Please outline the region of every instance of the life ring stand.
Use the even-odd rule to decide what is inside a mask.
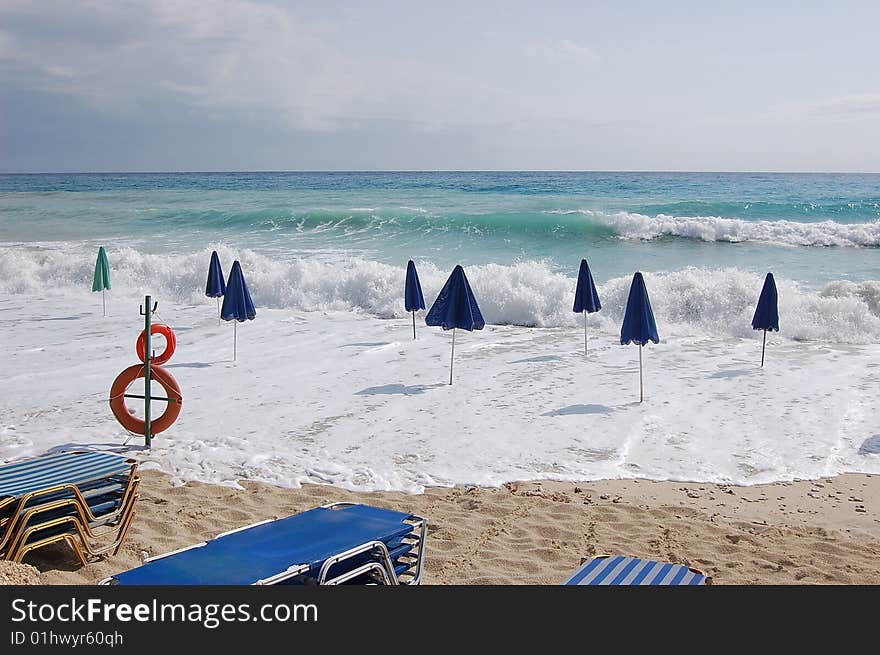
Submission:
[[[176,336],[172,329],[167,325],[160,323],[153,323],[150,330],[151,335],[156,334],[162,335],[165,339],[166,343],[164,351],[160,355],[154,356],[151,360],[151,365],[160,365],[165,363],[170,360],[176,348]],[[145,362],[145,330],[140,333],[136,343],[136,352],[141,362]]]
[[[128,431],[136,434],[145,435],[146,431],[146,425],[145,421],[133,415],[125,404],[125,395],[128,388],[136,379],[144,377],[144,365],[136,364],[125,368],[115,379],[111,388],[109,401],[111,410],[118,421]],[[159,366],[151,364],[151,379],[156,381],[164,388],[167,397],[165,411],[157,418],[151,420],[150,428],[151,434],[157,434],[169,428],[177,419],[182,408],[182,394],[179,386],[172,374]],[[159,397],[154,400],[164,400]]]

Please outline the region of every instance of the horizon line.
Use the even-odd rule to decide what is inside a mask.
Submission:
[[[0,171],[0,175],[145,175],[172,174],[345,174],[384,173],[401,174],[424,173],[547,173],[636,174],[699,174],[762,175],[879,175],[880,171],[860,171],[770,170],[700,170],[672,169],[668,170],[656,169],[535,169],[285,169],[254,169],[194,170],[121,170],[17,171]]]

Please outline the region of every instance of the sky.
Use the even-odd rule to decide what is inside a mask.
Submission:
[[[532,1],[445,1],[119,0],[0,0],[0,172],[296,170],[497,170],[880,171],[880,2],[822,2]]]

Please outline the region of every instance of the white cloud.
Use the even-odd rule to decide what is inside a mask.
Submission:
[[[581,64],[591,64],[600,61],[601,57],[591,48],[574,42],[567,39],[529,44],[526,48],[526,52],[529,56],[548,60],[555,63],[566,62]]]
[[[567,39],[563,39],[557,44],[557,49],[562,55],[581,60],[592,62],[600,59],[599,55],[593,50],[585,46],[580,45]]]
[[[591,63],[598,59],[593,51],[566,38],[541,45],[531,53],[544,58],[543,66],[522,66],[533,78],[507,74],[519,67],[515,52],[469,60],[459,52],[452,63],[414,51],[403,58],[376,38],[358,41],[369,44],[366,50],[346,44],[359,31],[356,23],[310,21],[290,9],[254,0],[119,0],[113,3],[71,0],[48,11],[44,3],[21,3],[0,9],[0,19],[10,25],[16,40],[14,49],[0,39],[0,60],[15,63],[34,90],[80,97],[96,110],[134,115],[151,112],[158,105],[233,117],[257,116],[278,126],[315,131],[353,127],[369,121],[396,121],[418,130],[441,130],[456,126],[490,126],[521,130],[540,123],[580,119],[583,103],[542,87],[548,66]],[[576,95],[582,92],[574,87],[561,93]]]
[[[855,117],[869,115],[880,116],[880,93],[866,93],[833,98],[809,103],[804,106],[805,112],[819,117]]]
[[[16,48],[3,47],[0,56],[29,73],[31,87],[43,91],[73,95],[97,104],[96,109],[134,113],[160,102],[234,111],[246,109],[272,110],[281,120],[302,128],[326,128],[340,118],[364,89],[357,62],[346,61],[305,24],[274,6],[245,0],[177,2],[169,0],[145,0],[141,2],[98,3],[72,2],[63,5],[57,13],[43,18],[61,31],[61,39],[55,29],[29,31],[26,21],[16,35]],[[97,32],[84,39],[74,31],[65,33],[62,25],[75,14],[79,21],[91,19]],[[17,17],[28,18],[24,10]],[[126,38],[113,36],[121,32]]]

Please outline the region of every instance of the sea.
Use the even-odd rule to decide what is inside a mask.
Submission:
[[[860,472],[880,474],[880,175],[723,173],[376,172],[0,174],[0,462],[70,447],[130,448],[145,466],[167,471],[175,482],[195,481],[234,485],[244,478],[291,486],[313,481],[362,490],[421,491],[432,485],[497,485],[516,480],[637,478],[751,484]],[[108,389],[117,373],[137,362],[133,344],[144,323],[138,311],[148,293],[159,303],[158,317],[177,333],[177,352],[167,365],[185,395],[180,418],[147,449],[116,422],[107,406]],[[462,264],[487,325],[479,332],[453,334],[424,325],[424,311],[409,317],[403,304],[407,261],[414,261],[429,308],[455,265]],[[233,326],[219,320],[217,302],[204,294],[211,251],[217,251],[225,273],[238,259],[256,307],[257,319]],[[620,345],[619,332],[634,272],[642,271],[661,341],[641,348]],[[780,330],[764,336],[750,325],[766,274],[773,272],[778,289]],[[603,307],[586,318],[571,311],[580,260],[589,262]],[[105,297],[90,290],[99,245],[107,250],[112,288]]]
[[[598,287],[615,280],[620,287],[637,270],[645,272],[652,301],[662,309],[658,320],[694,333],[746,335],[750,327],[744,319],[766,273],[773,272],[780,289],[781,335],[794,339],[869,343],[880,340],[880,174],[508,172],[255,172],[251,173],[116,173],[0,175],[0,293],[46,293],[89,285],[95,249],[103,244],[115,265],[115,287],[188,301],[201,296],[206,256],[216,248],[227,263],[241,258],[257,306],[307,310],[348,310],[388,318],[402,315],[401,272],[411,258],[437,288],[456,264],[464,265],[489,323],[543,327],[563,326],[574,322],[566,295],[583,257],[588,260]]]

